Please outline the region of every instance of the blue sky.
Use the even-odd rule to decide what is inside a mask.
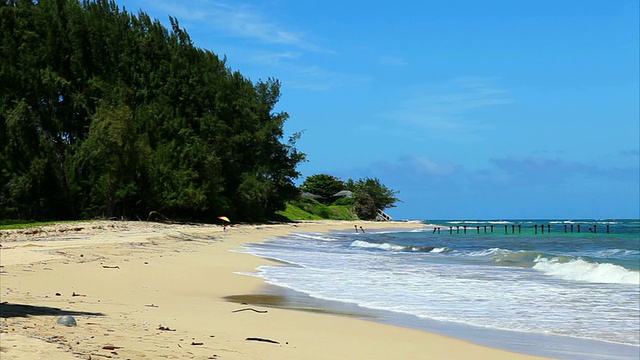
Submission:
[[[288,134],[305,131],[297,147],[309,157],[299,168],[304,177],[325,172],[343,179],[375,177],[397,193],[402,202],[387,212],[396,219],[640,218],[640,165],[639,4],[637,0],[524,1],[492,0],[306,1],[302,0],[216,1],[121,0],[117,4],[136,14],[140,9],[167,25],[171,14],[190,35],[195,45],[227,58],[229,67],[254,81],[271,77],[282,81],[282,97],[276,109],[291,115],[285,127]]]

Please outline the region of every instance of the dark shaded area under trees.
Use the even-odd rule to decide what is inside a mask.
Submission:
[[[280,83],[273,79],[254,83],[226,66],[226,61],[210,51],[196,48],[175,18],[171,18],[172,30],[167,29],[144,13],[130,14],[109,0],[84,1],[62,0],[18,1],[0,3],[0,218],[27,219],[72,219],[98,217],[146,218],[151,210],[175,218],[212,221],[216,215],[224,214],[237,220],[262,220],[285,207],[285,203],[299,195],[292,181],[300,175],[295,168],[306,157],[294,147],[297,135],[283,143],[283,126],[288,117],[287,113],[273,111],[280,95]]]

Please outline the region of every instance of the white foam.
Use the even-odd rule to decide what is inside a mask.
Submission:
[[[338,241],[342,240],[342,239],[334,237],[328,236],[324,233],[292,233],[293,236],[301,238],[308,239],[323,241]]]
[[[398,251],[405,250],[405,247],[403,246],[393,244],[385,243],[370,243],[365,241],[357,240],[352,242],[350,246],[354,247],[371,248],[375,248],[385,250],[394,251]]]
[[[567,262],[560,262],[555,258],[550,260],[540,257],[535,260],[536,264],[532,268],[551,276],[555,276],[565,280],[590,282],[591,283],[628,284],[640,285],[640,272],[636,271],[628,270],[618,265],[606,263],[594,263],[588,262],[582,259],[578,259]]]
[[[510,253],[512,251],[508,250],[497,248],[489,248],[491,249],[487,249],[479,251],[472,252],[462,255],[473,257],[488,257]]]
[[[596,253],[596,256],[603,257],[614,257],[629,256],[640,255],[640,251],[636,250],[620,249],[606,249],[608,250],[603,250]]]
[[[297,290],[316,298],[341,301],[375,309],[387,310],[415,315],[421,318],[459,323],[474,326],[545,334],[564,335],[636,345],[640,342],[636,330],[640,325],[637,308],[638,288],[615,278],[636,277],[630,284],[639,284],[640,274],[611,264],[599,264],[571,257],[525,251],[515,251],[502,248],[451,250],[441,244],[430,253],[446,253],[435,255],[416,253],[415,246],[402,246],[395,244],[392,237],[382,237],[387,243],[376,242],[365,236],[353,234],[337,242],[299,239],[295,237],[280,238],[274,242],[262,243],[251,247],[251,253],[278,259],[300,266],[261,266],[253,276],[259,276],[269,283]],[[492,259],[503,259],[506,255],[518,261],[522,255],[528,264],[535,258],[537,268],[496,266]],[[596,280],[598,276],[609,279],[610,284],[603,284]],[[576,279],[583,266],[586,280]],[[391,252],[414,250],[410,253]]]

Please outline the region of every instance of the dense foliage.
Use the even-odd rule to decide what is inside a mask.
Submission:
[[[390,189],[382,183],[376,178],[364,178],[357,181],[350,179],[346,182],[346,188],[354,192],[355,202],[355,212],[359,218],[367,220],[374,219],[377,215],[377,211],[395,207],[395,203],[401,200],[395,195],[399,192]]]
[[[321,196],[324,198],[331,198],[335,194],[345,189],[345,183],[341,180],[333,175],[325,174],[318,174],[307,177],[300,187],[301,191]]]
[[[394,207],[396,202],[401,201],[396,197],[397,191],[392,190],[383,184],[376,178],[366,178],[355,181],[351,178],[345,182],[332,175],[326,174],[318,174],[307,177],[300,187],[301,190],[316,195],[322,196],[324,201],[337,205],[353,205],[357,217],[364,220],[368,220],[375,219],[379,210],[383,210]],[[353,194],[353,198],[341,198],[335,199],[332,196],[342,190],[350,190]]]
[[[295,148],[296,135],[283,144],[283,126],[289,114],[273,111],[280,96],[280,83],[273,79],[253,83],[238,72],[231,71],[222,60],[212,52],[194,47],[186,32],[171,18],[172,30],[168,30],[143,12],[135,15],[119,9],[113,1],[41,0],[18,0],[0,2],[0,217],[20,219],[68,219],[94,217],[145,217],[152,209],[172,217],[207,220],[222,214],[241,220],[262,219],[285,207],[285,203],[298,195],[292,180],[299,176],[296,167],[306,157]]]

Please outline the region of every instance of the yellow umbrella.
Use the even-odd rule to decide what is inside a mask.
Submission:
[[[230,222],[229,218],[225,216],[218,216],[218,219],[220,219],[227,222]]]

